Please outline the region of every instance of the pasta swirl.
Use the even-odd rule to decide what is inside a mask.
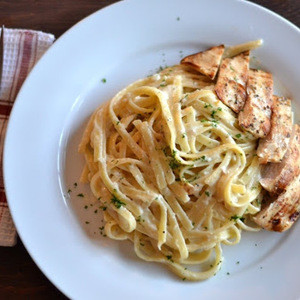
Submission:
[[[221,244],[233,245],[241,241],[241,230],[258,230],[247,223],[248,217],[260,210],[259,200],[261,187],[258,183],[260,176],[260,168],[255,152],[257,139],[250,134],[243,131],[238,124],[237,115],[233,112],[218,99],[213,91],[213,82],[185,66],[181,65],[165,69],[160,73],[133,83],[121,91],[107,103],[98,108],[91,118],[87,126],[78,151],[84,154],[86,163],[81,180],[89,183],[93,194],[108,208],[104,211],[105,221],[105,232],[111,239],[122,240],[128,239],[133,242],[136,255],[144,260],[167,264],[174,273],[189,280],[202,280],[213,276],[220,268],[223,260]],[[188,268],[192,265],[196,265],[200,268],[196,271]]]

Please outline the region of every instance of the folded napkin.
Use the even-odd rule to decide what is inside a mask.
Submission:
[[[16,231],[9,210],[6,199],[3,181],[2,165],[3,155],[3,146],[7,124],[10,112],[16,97],[26,77],[34,65],[51,45],[55,39],[53,35],[37,31],[17,29],[4,29],[4,51],[2,75],[0,95],[0,157],[1,161],[0,168],[0,246],[13,246],[16,242]]]

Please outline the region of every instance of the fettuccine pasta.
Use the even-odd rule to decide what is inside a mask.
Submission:
[[[260,210],[260,167],[256,154],[257,138],[241,129],[236,114],[219,100],[213,90],[212,81],[186,66],[179,65],[165,69],[159,73],[131,84],[96,110],[90,119],[79,147],[79,152],[85,155],[86,164],[80,180],[89,184],[94,195],[104,206],[105,232],[109,238],[117,240],[132,240],[136,255],[144,260],[168,265],[172,271],[182,278],[189,280],[202,280],[213,276],[221,267],[223,259],[222,254],[222,245],[234,245],[240,242],[242,230],[258,230],[247,221]]]

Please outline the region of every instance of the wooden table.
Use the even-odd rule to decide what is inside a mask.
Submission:
[[[53,33],[57,38],[77,22],[91,13],[117,1],[115,0],[15,0],[0,0],[0,16],[1,24],[5,24],[6,27],[35,29]],[[18,299],[22,298],[31,299],[63,299],[67,298],[55,288],[37,267],[28,254],[21,241],[19,239],[17,245],[11,248],[0,247],[0,299]],[[300,0],[255,0],[254,2],[266,7],[281,15],[295,24],[300,28]]]

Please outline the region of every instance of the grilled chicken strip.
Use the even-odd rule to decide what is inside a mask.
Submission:
[[[224,51],[224,45],[220,45],[211,48],[205,51],[190,55],[186,57],[181,60],[181,64],[188,65],[202,74],[209,77],[210,79],[214,80],[215,77],[218,71],[220,64]]]
[[[246,83],[248,78],[249,62],[249,51],[246,51],[232,58],[227,58],[223,60],[221,64],[217,81],[215,88],[215,91],[219,99],[225,104],[231,108],[234,112],[238,113],[244,106],[246,98]]]
[[[292,180],[300,174],[300,126],[296,124],[293,127],[292,135],[291,135],[289,144],[288,149],[283,159],[280,163],[270,163],[265,166],[262,171],[262,178],[260,182],[264,189],[268,191],[273,194],[280,194]]]
[[[271,120],[271,129],[269,133],[265,138],[260,140],[259,145],[257,152],[258,157],[261,164],[265,164],[269,162],[280,162],[283,158],[287,150],[293,126],[292,121],[292,117],[291,100],[282,97],[273,96],[273,106]]]
[[[260,138],[266,137],[271,128],[271,124],[270,120],[273,101],[273,81],[272,74],[259,70],[249,70],[249,75],[247,85],[247,99],[244,107],[239,115],[239,122],[240,126],[257,137]]]
[[[254,217],[254,221],[263,228],[267,230],[276,231],[282,232],[290,228],[299,216],[300,210],[300,175],[297,175],[288,185],[283,193],[279,195],[277,199],[276,199],[262,210]]]

